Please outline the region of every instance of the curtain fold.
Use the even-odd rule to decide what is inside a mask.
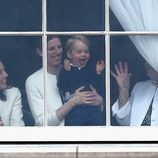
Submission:
[[[110,7],[116,17],[124,29],[124,30],[129,31],[158,31],[158,0],[110,0]],[[150,65],[152,65],[155,70],[158,71],[158,35],[142,36],[136,36],[132,35],[134,36],[129,36],[132,41],[139,52],[145,59]]]

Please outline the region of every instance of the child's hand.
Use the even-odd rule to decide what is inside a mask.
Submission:
[[[96,72],[98,75],[101,74],[101,73],[104,69],[105,68],[105,64],[103,60],[99,60],[98,62],[97,60],[96,68]]]
[[[70,71],[71,70],[70,59],[67,59],[67,57],[64,61],[64,68],[65,70]]]

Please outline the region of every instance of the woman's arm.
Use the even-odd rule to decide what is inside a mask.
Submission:
[[[20,89],[14,88],[15,96],[12,109],[10,119],[10,125],[13,126],[24,126],[23,116],[22,109],[21,94],[19,90]]]
[[[115,78],[119,88],[119,95],[118,99],[114,104],[112,107],[112,111],[114,116],[116,117],[117,121],[120,125],[129,125],[130,123],[131,104],[132,96],[129,100],[129,96],[130,78],[131,74],[128,71],[128,66],[126,61],[123,65],[120,61],[118,65],[115,65],[115,69],[116,73],[112,72],[111,73],[114,78]]]
[[[36,85],[33,80],[30,79],[32,78],[28,78],[26,81],[26,92],[28,101],[30,108],[31,111],[35,121],[35,125],[40,126],[44,125],[43,124],[43,120],[44,106],[44,98],[43,98],[41,93],[37,86]],[[41,87],[42,89],[42,85],[40,85]]]
[[[118,65],[115,65],[115,69],[116,73],[112,72],[111,73],[112,75],[115,79],[118,85],[119,89],[119,95],[118,99],[119,103],[119,108],[123,107],[128,101],[129,99],[129,95],[130,79],[131,73],[128,72],[128,66],[126,61],[124,64],[124,66],[120,61]]]
[[[91,87],[92,89],[92,91],[81,91],[85,88],[84,87],[80,87],[80,88],[76,90],[74,96],[67,102],[63,104],[64,105],[59,108],[59,110],[58,108],[56,112],[57,116],[59,119],[60,120],[64,119],[67,114],[71,111],[73,107],[78,106],[76,105],[87,104],[93,106],[99,106],[103,104],[103,98],[99,95],[97,93],[93,87]]]
[[[91,91],[84,92],[82,91],[84,87],[82,87],[77,90],[76,91],[73,97],[67,102],[60,106],[60,108],[52,110],[48,112],[48,125],[50,125],[55,126],[60,124],[60,123],[65,117],[71,109],[75,106],[80,105],[78,104],[100,105],[102,101],[102,97],[101,97],[97,94],[95,90]],[[29,80],[26,81],[26,89],[29,105],[34,118],[36,123],[36,125],[43,125],[43,121],[44,105],[44,99],[40,93],[40,92],[33,81],[29,79]]]
[[[131,109],[133,104],[134,96],[136,89],[137,85],[136,87],[137,83],[132,90],[130,97],[126,104],[120,108],[119,106],[119,102],[118,100],[113,104],[112,108],[112,112],[115,117],[116,118],[118,123],[120,123],[118,124],[124,126],[128,126],[130,125]]]

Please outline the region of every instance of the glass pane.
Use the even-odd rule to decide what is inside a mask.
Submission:
[[[34,121],[27,98],[25,86],[25,82],[27,78],[41,67],[41,63],[37,60],[41,60],[36,56],[36,51],[35,47],[36,41],[34,40],[38,37],[0,37],[0,57],[2,62],[4,63],[5,69],[8,75],[7,81],[7,85],[12,87],[16,87],[20,90],[21,94],[22,103],[23,119],[26,126],[32,126],[34,125]],[[33,77],[30,77],[27,86],[29,90],[28,95],[29,93],[28,99],[31,98],[37,94],[33,93],[37,90],[32,88],[39,84],[34,85],[34,82],[37,83],[37,79],[36,78],[33,82]],[[15,125],[17,120],[19,116],[18,112],[18,108],[14,111],[10,111],[13,112],[9,115],[13,116],[12,115],[14,116],[13,119]],[[40,109],[39,104],[37,104],[37,100],[35,98],[32,102]],[[19,102],[17,98],[13,104],[11,101],[10,105],[12,105],[16,104],[16,100],[18,106]],[[9,94],[8,99],[11,97]],[[38,78],[38,82],[40,79],[42,78]],[[16,117],[15,116],[16,114],[18,117]],[[11,123],[9,122],[11,126],[12,124]]]
[[[102,66],[96,72],[96,65],[97,61],[103,60],[104,62],[105,56],[105,43],[104,36],[82,36],[80,35],[76,36],[62,36],[58,37],[48,36],[48,74],[47,78],[48,86],[47,96],[49,116],[53,116],[48,118],[48,125],[52,125],[80,126],[90,126],[105,125],[105,81],[104,83],[105,77],[104,66],[103,62],[98,66]],[[84,85],[84,88],[81,88],[80,92],[83,96],[86,91],[90,91],[90,95],[92,98],[92,91],[90,87],[90,83],[94,87],[99,95],[103,97],[104,103],[100,100],[97,104],[98,106],[94,106],[95,104],[94,102],[85,102],[84,98],[90,100],[86,96],[76,100],[75,97],[79,95],[75,94],[76,90]],[[66,103],[62,105],[62,101]],[[89,45],[87,40],[89,40],[90,46]],[[67,59],[67,61],[64,60]]]
[[[128,101],[128,91],[129,92],[129,96],[131,96],[131,92],[133,88],[136,84],[137,83],[142,81],[147,80],[147,76],[144,69],[144,60],[128,36],[112,36],[111,39],[111,60],[110,58],[111,66],[111,71],[118,75],[116,72],[115,66],[114,65],[119,63],[119,61],[121,61],[124,67],[124,63],[127,62],[128,66],[129,73],[131,73],[132,74],[130,78],[129,91],[128,90],[128,88],[126,88],[127,92],[123,95]],[[113,106],[116,102],[120,93],[119,92],[118,85],[114,77],[111,74],[111,106]],[[112,125],[119,125],[116,120],[114,116],[111,118]],[[136,106],[141,106],[141,105],[143,101],[143,96],[140,97],[140,100],[139,105]],[[120,122],[120,125],[125,125],[126,121],[121,124]],[[142,109],[140,109],[139,113],[141,113]],[[127,78],[123,81],[128,81]],[[136,105],[132,104],[132,107]],[[120,114],[120,117],[124,117]],[[143,41],[142,39],[139,44]],[[133,35],[132,37],[137,37]],[[122,103],[121,105],[126,105]],[[145,48],[147,46],[146,44]],[[121,84],[124,85],[126,84]],[[142,94],[144,93],[143,91]],[[137,116],[136,119],[138,118]],[[130,120],[132,119],[131,117]]]
[[[1,0],[0,3],[0,22],[1,20],[0,27],[0,31],[37,31],[41,30],[42,26],[41,19],[41,0],[13,0],[15,1],[9,0]]]
[[[158,5],[158,1],[120,1],[110,0],[110,6],[112,11],[110,13],[110,20],[111,30],[116,31],[122,31],[123,29],[126,31],[158,31],[158,23],[153,20],[158,18],[158,13],[157,9]],[[121,24],[122,27],[120,27],[120,24]],[[118,20],[120,23],[119,25]]]
[[[104,24],[105,4],[104,0],[65,0],[47,0],[47,12],[48,18],[47,16],[48,24],[48,30],[51,31],[89,31],[104,30]]]
[[[114,14],[111,10],[110,8],[110,14],[109,12],[110,16],[109,14],[110,22],[110,30],[113,31],[124,31],[123,27],[122,26],[119,22],[115,15]]]

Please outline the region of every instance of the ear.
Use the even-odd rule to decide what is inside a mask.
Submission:
[[[39,56],[42,56],[42,52],[41,49],[37,48],[36,47],[36,51]]]

